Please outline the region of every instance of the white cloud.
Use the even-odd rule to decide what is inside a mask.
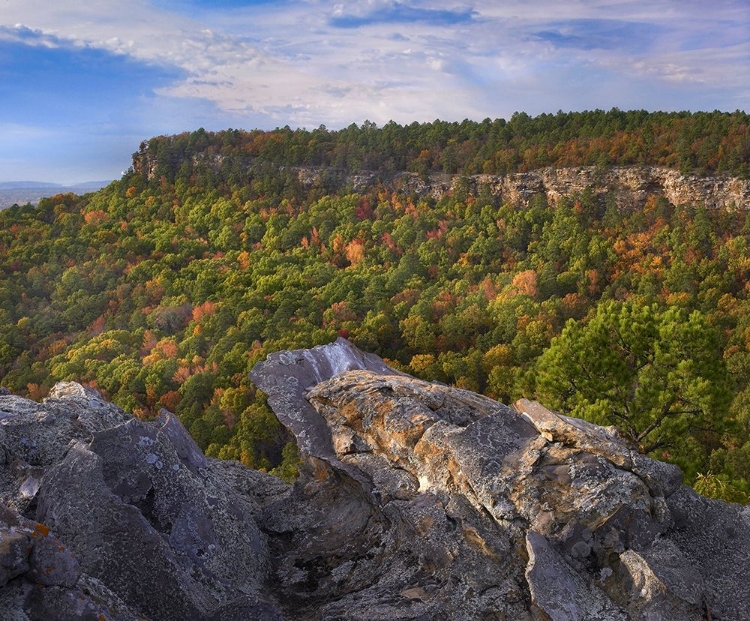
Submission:
[[[737,45],[712,49],[700,49],[662,54],[647,61],[642,59],[632,60],[632,66],[635,71],[669,81],[711,85],[720,85],[726,88],[739,89],[747,85],[747,72],[737,71],[738,67],[750,69],[750,42]]]
[[[610,83],[625,91],[649,79],[653,93],[642,92],[642,107],[658,106],[659,84],[681,84],[688,88],[733,89],[733,98],[746,96],[741,77],[749,70],[747,43],[748,9],[744,0],[714,2],[708,12],[704,3],[691,0],[654,2],[607,0],[477,2],[463,5],[446,0],[410,2],[415,9],[461,13],[474,12],[474,18],[448,26],[419,20],[388,23],[381,20],[360,28],[336,28],[330,19],[346,16],[363,17],[392,9],[394,2],[378,0],[338,3],[316,0],[294,3],[270,3],[229,11],[203,10],[193,18],[159,9],[142,0],[132,0],[125,8],[120,0],[97,0],[51,3],[46,0],[6,0],[0,9],[0,37],[46,46],[89,46],[128,56],[142,62],[176,66],[184,71],[184,77],[156,92],[161,96],[207,100],[228,116],[259,115],[279,124],[340,126],[367,118],[382,123],[392,118],[401,121],[510,115],[515,109],[555,109],[556,101],[573,101],[577,108],[592,108],[590,94],[569,81],[576,72],[605,72]],[[642,41],[643,50],[587,49],[587,35],[593,37],[602,25],[598,20],[647,25],[660,34]],[[554,39],[558,35],[567,41],[567,47]],[[525,100],[523,86],[531,89]]]

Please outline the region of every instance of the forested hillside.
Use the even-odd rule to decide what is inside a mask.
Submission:
[[[271,351],[325,344],[340,334],[413,374],[482,392],[507,402],[522,395],[599,423],[616,425],[624,436],[654,456],[680,464],[688,480],[706,493],[743,501],[750,495],[750,264],[748,212],[732,207],[710,210],[698,204],[676,206],[652,195],[641,209],[622,211],[612,201],[585,191],[550,204],[540,194],[524,206],[502,203],[485,187],[457,186],[440,199],[397,192],[384,179],[362,194],[320,182],[305,186],[292,166],[325,166],[350,170],[504,173],[546,166],[651,164],[706,174],[720,172],[746,177],[750,172],[750,120],[745,113],[658,114],[610,111],[492,121],[351,127],[341,131],[199,132],[150,140],[135,154],[133,171],[101,191],[87,196],[62,195],[0,212],[0,386],[40,399],[56,380],[73,379],[95,386],[114,402],[146,418],[162,407],[176,411],[206,453],[290,475],[295,451],[246,374]]]
[[[312,131],[280,129],[271,132],[230,130],[213,134],[201,130],[168,137],[157,137],[143,143],[134,161],[136,170],[170,182],[181,179],[188,181],[197,173],[204,182],[240,184],[246,180],[248,167],[253,164],[255,177],[270,173],[275,176],[279,166],[319,166],[354,172],[373,170],[385,175],[404,170],[417,173],[442,172],[453,174],[505,174],[547,167],[638,165],[666,166],[687,173],[724,173],[750,179],[750,116],[744,112],[726,113],[652,113],[614,109],[610,111],[546,114],[534,117],[518,112],[510,120],[416,123],[404,126],[391,122],[380,128],[371,123],[355,124],[339,131],[329,131],[324,126]]]

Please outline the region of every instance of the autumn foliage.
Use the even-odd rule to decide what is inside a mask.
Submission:
[[[410,194],[382,180],[361,193],[325,180],[304,186],[293,166],[311,165],[393,173],[414,166],[431,172],[499,172],[551,165],[654,163],[706,173],[715,170],[747,174],[748,117],[744,113],[652,114],[614,111],[570,115],[514,116],[511,120],[352,127],[341,130],[195,133],[149,140],[135,158],[156,158],[153,178],[136,169],[100,192],[82,197],[62,195],[0,212],[0,384],[17,393],[41,399],[58,379],[89,383],[125,409],[149,417],[163,407],[176,412],[202,448],[210,454],[271,470],[295,454],[286,435],[247,376],[253,365],[274,350],[315,346],[345,333],[356,345],[384,356],[406,372],[480,391],[504,401],[541,394],[565,382],[538,384],[540,359],[569,322],[586,327],[606,303],[653,308],[656,317],[690,317],[713,335],[710,345],[726,369],[728,398],[719,411],[721,433],[693,431],[678,456],[692,481],[709,472],[741,492],[750,482],[750,217],[735,208],[708,210],[700,205],[671,205],[655,194],[639,209],[621,210],[613,200],[586,192],[549,204],[541,194],[523,205],[503,204],[485,187],[459,187],[439,200]],[[697,380],[684,398],[694,398],[701,385]],[[670,456],[669,446],[659,445],[660,457]],[[666,333],[678,322],[663,321]],[[560,397],[561,405],[580,402]],[[684,338],[699,338],[697,328]]]

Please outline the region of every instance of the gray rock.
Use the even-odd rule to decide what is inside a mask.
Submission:
[[[166,410],[162,409],[156,423],[160,425],[160,431],[164,434],[179,458],[180,464],[175,463],[173,466],[177,466],[181,465],[188,468],[193,474],[197,474],[201,468],[205,468],[208,462],[206,458],[182,424],[177,416],[171,413]]]
[[[12,507],[31,512],[38,522],[30,521],[11,509],[5,510],[15,524],[0,531],[7,553],[0,557],[0,577],[9,589],[7,597],[0,597],[0,610],[28,613],[29,618],[104,618],[208,619],[246,614],[272,615],[277,608],[266,592],[269,564],[266,538],[254,521],[260,507],[252,495],[233,488],[231,477],[221,478],[222,469],[205,458],[177,417],[165,411],[152,423],[139,422],[102,399],[95,391],[70,382],[57,385],[42,404],[13,397],[0,397],[6,416],[0,423],[8,459],[0,471],[0,491]],[[260,474],[249,477],[261,489],[263,480],[275,478]]]
[[[686,560],[686,564],[701,576],[704,596],[704,608],[709,611],[714,619],[741,619],[750,618],[750,583],[747,579],[747,569],[750,565],[750,513],[749,508],[706,499],[684,485],[667,499],[667,503],[676,523],[675,527],[669,534],[669,538]]]
[[[108,589],[82,573],[75,557],[47,525],[27,519],[11,509],[0,505],[0,584],[0,618],[18,621],[60,619],[99,621],[103,618],[124,621],[135,621],[135,615]]]
[[[0,618],[4,621],[30,621],[28,614],[24,609],[26,599],[32,588],[30,584],[22,580],[13,580],[0,589]]]
[[[19,575],[23,574],[29,570],[29,558],[32,548],[31,537],[29,533],[23,532],[13,528],[4,527],[0,529],[0,587],[5,585],[12,579]]]
[[[615,578],[609,580],[609,593],[614,597],[619,597],[632,613],[639,618],[655,621],[667,618],[693,619],[697,621],[704,618],[703,604],[705,596],[702,577],[673,543],[664,539],[647,551],[645,558],[631,548],[623,552],[619,557],[618,573]]]
[[[111,619],[115,621],[136,621],[136,617],[129,610],[121,610],[114,612],[108,607],[97,601],[80,589],[67,589],[56,586],[47,587],[33,586],[25,598],[24,609],[31,621],[47,621],[53,619],[57,621],[100,621],[104,619]]]
[[[32,507],[44,473],[52,465],[60,462],[73,442],[90,442],[94,432],[124,423],[130,417],[114,405],[107,403],[94,391],[74,382],[64,382],[56,385],[50,392],[50,396],[41,404],[24,398],[13,396],[0,396],[0,461],[9,464],[10,468],[0,468],[0,502],[25,513]]]
[[[50,391],[48,395],[48,399],[68,400],[81,400],[87,403],[100,403],[105,406],[106,403],[98,392],[91,388],[85,387],[76,382],[71,382],[66,381],[62,382],[58,382]]]
[[[71,588],[75,586],[80,576],[80,565],[69,549],[62,544],[57,537],[43,532],[38,527],[35,533],[37,536],[29,560],[30,569],[27,575],[28,579],[42,586],[58,586]]]
[[[532,606],[537,608],[552,621],[624,621],[628,618],[624,611],[612,602],[600,589],[590,585],[586,579],[572,569],[542,535],[530,530],[526,536],[526,543],[529,560],[525,575],[530,589]]]
[[[284,351],[269,355],[266,361],[258,363],[251,372],[251,378],[268,396],[268,402],[281,423],[294,435],[301,450],[311,456],[333,464],[336,469],[345,473],[366,487],[370,484],[367,479],[361,477],[359,470],[341,462],[337,457],[332,444],[331,433],[324,420],[306,399],[306,392],[321,382],[342,372],[357,369],[366,369],[385,374],[400,374],[395,370],[390,368],[377,356],[362,352],[345,339],[339,337],[334,343],[306,350]]]
[[[23,482],[19,488],[19,492],[22,498],[30,500],[35,497],[39,489],[40,483],[40,479],[33,476],[28,476]]]
[[[47,411],[55,412],[61,410],[64,415],[75,414],[77,423],[90,433],[107,429],[127,421],[130,417],[119,408],[105,401],[97,391],[74,382],[58,382],[51,390],[44,402]]]
[[[269,403],[281,421],[295,436],[301,449],[313,456],[323,459],[328,459],[334,456],[330,433],[325,422],[305,398],[307,390],[343,371],[365,369],[388,374],[398,374],[375,355],[363,353],[344,339],[340,338],[332,344],[305,350],[286,351],[271,354],[267,360],[256,365],[251,372],[251,379],[268,395]]]
[[[184,445],[173,446],[171,437],[189,437],[174,421],[169,434],[162,431],[166,422],[151,424],[131,420],[124,424],[95,434],[89,446],[78,445],[70,450],[64,460],[45,475],[38,501],[37,518],[50,524],[70,546],[86,572],[104,583],[128,604],[152,618],[165,619],[208,618],[230,598],[236,599],[237,594],[258,594],[266,573],[266,542],[252,518],[252,507],[244,498],[216,480],[194,474],[188,466],[190,456],[179,455]]]
[[[741,574],[748,565],[750,511],[701,498],[682,485],[679,469],[646,458],[624,442],[615,431],[560,415],[530,401],[520,401],[516,410],[471,393],[397,374],[371,360],[353,370],[331,367],[328,378],[311,360],[326,359],[326,347],[313,352],[282,352],[253,370],[254,381],[271,393],[270,404],[298,439],[305,465],[298,484],[290,495],[262,506],[261,526],[269,533],[271,549],[285,542],[275,555],[278,596],[287,618],[458,619],[496,618],[583,619],[649,619],[750,618],[750,594]],[[726,547],[732,545],[730,566],[726,562]]]
[[[136,420],[76,383],[59,384],[42,404],[6,395],[0,397],[0,497],[9,507],[0,507],[0,618],[24,621],[34,619],[287,620],[376,620],[577,619],[742,620],[750,618],[750,585],[745,576],[750,560],[750,509],[704,499],[682,484],[679,470],[636,453],[616,432],[554,413],[536,403],[521,400],[515,409],[466,391],[421,381],[391,370],[383,361],[340,340],[330,346],[275,354],[253,370],[253,377],[300,446],[302,470],[295,486],[237,464],[204,457],[176,416],[164,411],[153,423]]]

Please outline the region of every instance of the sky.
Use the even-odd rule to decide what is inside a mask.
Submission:
[[[68,184],[119,178],[142,140],[157,135],[204,129],[298,127],[336,129],[367,120],[379,124],[509,117],[518,110],[534,115],[546,112],[618,108],[656,110],[750,110],[750,0],[400,0],[126,0],[0,0],[0,181],[35,180]]]

